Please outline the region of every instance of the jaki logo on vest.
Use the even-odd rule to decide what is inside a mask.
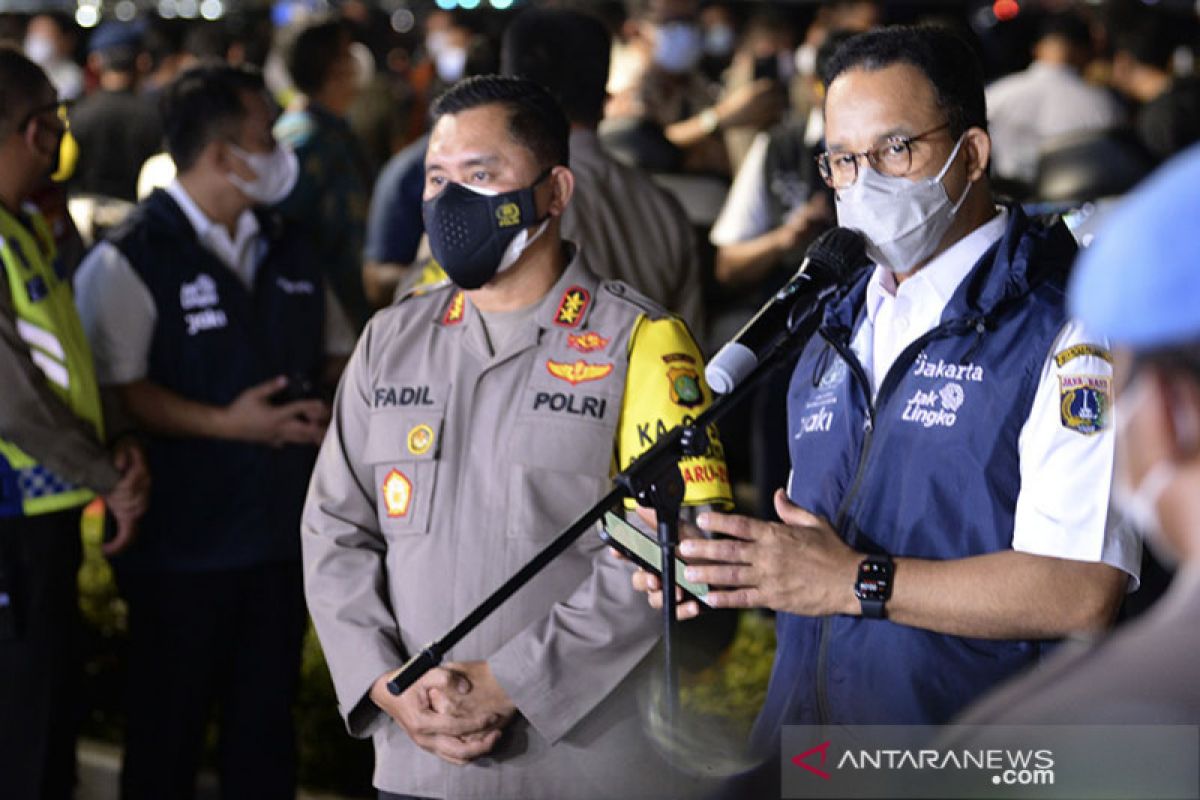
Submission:
[[[834,414],[826,407],[822,406],[817,410],[800,418],[799,429],[793,437],[797,440],[801,439],[804,435],[814,433],[828,433],[831,429]]]
[[[185,315],[185,321],[188,326],[188,336],[194,336],[203,331],[223,328],[227,326],[228,320],[224,311],[220,309],[207,308],[201,311]]]

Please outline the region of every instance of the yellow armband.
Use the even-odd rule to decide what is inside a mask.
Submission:
[[[673,318],[651,320],[643,315],[636,322],[630,341],[629,363],[617,439],[618,468],[623,470],[672,428],[690,422],[711,404],[712,394],[703,377],[703,362],[697,346],[683,322]],[[731,489],[723,451],[715,425],[709,428],[710,447],[704,455],[682,460],[680,468],[686,483],[685,505],[714,505],[725,507],[732,505]],[[631,509],[634,501],[626,501]]]

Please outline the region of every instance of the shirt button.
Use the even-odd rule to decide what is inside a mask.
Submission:
[[[909,320],[905,317],[897,317],[894,322],[894,327],[898,330],[902,331],[906,330],[909,326]]]

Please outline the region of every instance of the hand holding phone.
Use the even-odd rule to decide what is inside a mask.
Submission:
[[[662,553],[658,541],[650,537],[618,515],[608,511],[605,516],[600,536],[616,550],[643,569],[661,577],[662,573]],[[697,600],[707,605],[706,599],[709,589],[708,585],[687,580],[684,576],[685,563],[675,557],[674,567],[677,586],[685,593],[685,600]]]

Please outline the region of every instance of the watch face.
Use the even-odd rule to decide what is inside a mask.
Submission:
[[[892,564],[888,562],[880,562],[867,560],[860,564],[858,578],[855,589],[856,595],[860,600],[872,600],[885,601],[890,598],[892,571]]]

